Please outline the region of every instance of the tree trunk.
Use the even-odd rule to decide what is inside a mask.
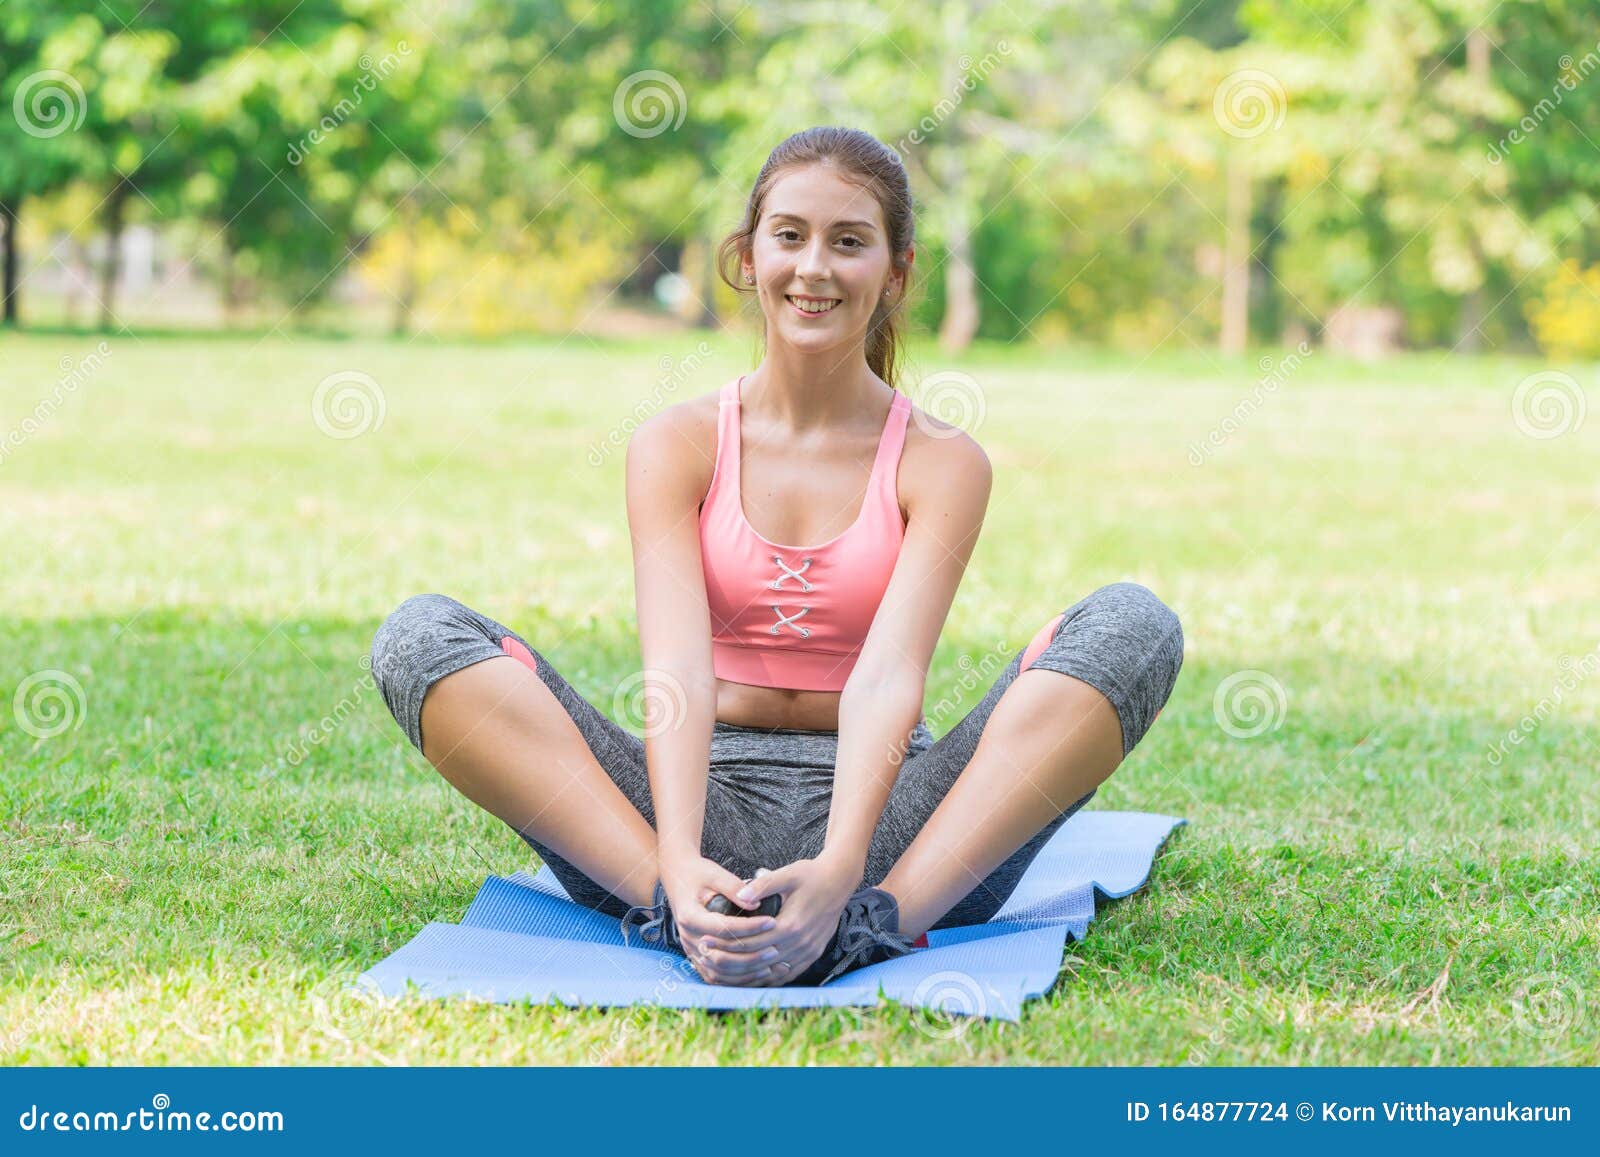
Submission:
[[[0,315],[0,324],[14,326],[18,324],[18,292],[17,275],[18,253],[18,204],[10,200],[0,200],[0,226],[3,230],[3,253],[0,257],[0,297],[3,301],[3,311]]]
[[[1226,162],[1227,191],[1225,255],[1224,259],[1221,330],[1221,353],[1234,355],[1243,353],[1248,342],[1251,188],[1248,164],[1231,149]]]
[[[418,208],[414,194],[407,194],[402,200],[399,210],[399,222],[403,251],[391,322],[391,336],[403,337],[410,331],[412,316],[418,291],[417,251]]]
[[[230,328],[236,323],[239,297],[235,265],[235,257],[231,242],[224,228],[221,243],[221,253],[219,265],[219,284],[221,310],[224,326]]]
[[[105,228],[107,240],[107,250],[101,271],[100,328],[107,331],[115,326],[114,298],[120,265],[120,244],[124,223],[126,204],[132,187],[125,177],[119,177],[106,203]]]
[[[949,354],[966,349],[977,333],[981,318],[977,293],[972,240],[972,217],[968,203],[964,159],[960,153],[959,137],[939,151],[940,182],[945,196],[941,215],[945,228],[947,251],[945,266],[945,307],[939,334],[940,347]]]
[[[1483,346],[1482,324],[1488,317],[1487,295],[1481,284],[1461,298],[1458,311],[1456,353],[1479,353]],[[1490,37],[1480,25],[1469,32],[1466,41],[1467,71],[1480,92],[1487,89],[1490,79]],[[1474,256],[1487,277],[1486,259],[1477,243],[1476,236],[1469,234],[1468,242],[1474,252]],[[1480,116],[1473,116],[1472,121],[1475,131],[1480,138],[1486,133],[1486,121]]]
[[[708,241],[703,244],[702,255],[699,271],[700,287],[698,295],[700,307],[700,315],[697,323],[700,328],[711,329],[720,328],[715,298],[719,281],[716,263],[716,245]]]

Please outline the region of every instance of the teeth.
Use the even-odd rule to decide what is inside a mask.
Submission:
[[[791,297],[788,299],[804,311],[810,313],[819,313],[828,311],[836,305],[837,301],[823,303],[806,301]]]

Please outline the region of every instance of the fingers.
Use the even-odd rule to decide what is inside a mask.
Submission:
[[[768,896],[787,892],[794,885],[792,864],[775,870],[758,870],[754,879],[747,883],[742,882],[736,886],[736,891],[727,893],[734,902],[752,908],[758,905],[760,901]]]
[[[731,952],[713,947],[702,952],[701,957],[716,973],[719,977],[745,979],[770,971],[773,962],[778,959],[778,950],[769,948],[760,953]]]
[[[782,983],[782,973],[775,972],[772,961],[758,962],[741,967],[733,957],[725,957],[721,960],[713,953],[691,957],[691,962],[702,979],[710,984],[734,986],[752,986]]]
[[[678,922],[681,934],[686,928],[688,933],[700,939],[711,937],[726,947],[738,947],[748,943],[750,938],[764,933],[776,927],[776,917],[722,916],[702,910],[698,912],[685,914]]]
[[[714,893],[719,893],[730,898],[745,885],[745,881],[714,861],[706,860],[712,870],[710,874],[713,878],[709,881],[710,887],[699,899],[702,905],[709,903]]]

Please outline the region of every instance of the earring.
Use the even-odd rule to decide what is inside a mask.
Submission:
[[[749,274],[746,274],[744,279],[747,284],[752,284],[753,286],[755,280],[753,275]]]

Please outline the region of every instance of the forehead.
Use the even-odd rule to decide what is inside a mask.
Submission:
[[[829,166],[808,165],[784,173],[776,179],[769,189],[763,205],[763,219],[784,215],[798,218],[809,224],[824,226],[847,221],[879,229],[883,228],[882,206],[868,188],[857,182],[846,179]]]

